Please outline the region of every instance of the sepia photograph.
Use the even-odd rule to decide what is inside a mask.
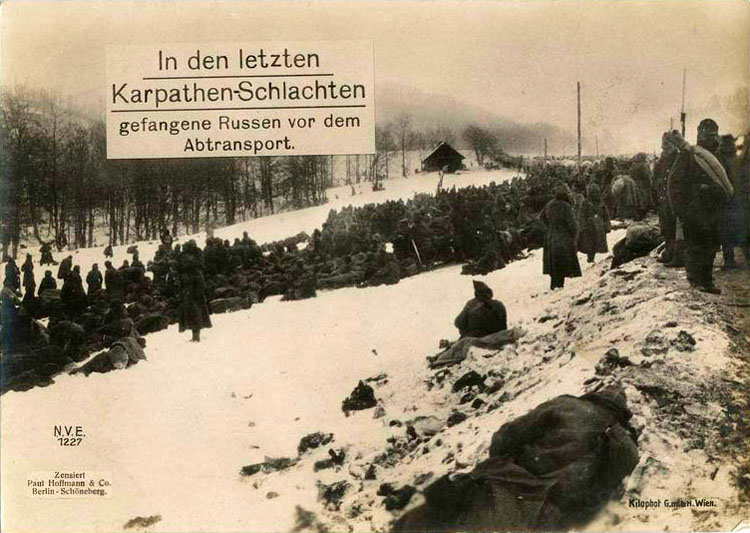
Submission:
[[[3,281],[0,302],[0,531],[11,533],[161,532],[166,533],[320,533],[581,531],[750,531],[750,2],[746,0],[236,0],[4,0],[0,4],[0,230]]]

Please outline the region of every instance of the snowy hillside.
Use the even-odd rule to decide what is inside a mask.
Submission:
[[[490,437],[502,423],[559,394],[579,394],[594,384],[595,366],[611,347],[631,363],[597,379],[622,378],[639,431],[641,460],[621,499],[610,503],[590,530],[730,529],[744,517],[732,475],[741,458],[715,438],[722,424],[731,426],[729,404],[740,362],[733,355],[716,298],[684,291],[684,272],[666,271],[651,258],[643,258],[612,272],[604,255],[592,267],[583,261],[584,277],[569,281],[563,291],[549,293],[547,276],[541,276],[541,250],[482,278],[507,307],[510,324],[528,331],[518,344],[496,352],[474,349],[466,361],[446,371],[429,370],[424,357],[437,353],[439,339],[456,339],[453,319],[473,292],[470,276],[461,276],[458,265],[403,279],[398,285],[319,292],[317,298],[285,303],[273,297],[246,311],[212,317],[214,325],[196,345],[174,327],[147,337],[148,361],[123,371],[83,376],[58,376],[52,386],[2,396],[3,520],[8,531],[80,531],[82,523],[102,532],[118,530],[135,517],[159,516],[149,531],[289,531],[295,529],[382,531],[394,517],[375,493],[383,482],[422,488],[445,472],[468,468],[486,456]],[[261,243],[319,227],[331,208],[435,190],[435,174],[388,182],[387,191],[335,198],[327,205],[216,230],[219,237],[232,238],[246,230]],[[81,468],[112,473],[111,499],[36,499],[25,496],[26,482],[32,472]],[[317,430],[335,435],[332,443],[302,455],[298,463],[283,471],[241,477],[240,468],[273,457],[297,458],[300,438]],[[703,497],[715,499],[717,510],[636,511],[627,507],[629,495]],[[384,374],[372,382],[380,406],[345,416],[340,405],[359,380]],[[471,369],[485,376],[488,385],[502,379],[495,391],[477,395],[483,401],[460,403],[461,395],[450,391],[453,382]],[[52,431],[58,424],[82,425],[86,435],[80,447],[57,447]],[[421,442],[406,438],[406,424],[419,416],[435,417],[436,435]],[[513,174],[497,171],[447,176],[445,186],[504,180]],[[322,484],[347,482],[341,501],[325,506],[319,499]],[[346,451],[344,465],[314,472],[314,462],[328,457],[328,448]],[[73,255],[85,270],[91,262],[103,260],[100,248]],[[464,422],[447,428],[446,420],[454,411],[468,415]],[[140,244],[142,258],[150,259],[155,245]],[[621,229],[609,235],[610,246],[625,234]],[[374,464],[375,480],[364,480],[365,472]],[[124,247],[115,250],[115,262],[126,258]]]

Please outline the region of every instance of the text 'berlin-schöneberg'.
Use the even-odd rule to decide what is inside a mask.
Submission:
[[[305,71],[305,74],[273,74],[273,80],[254,81],[246,80],[217,83],[216,79],[223,76],[207,77],[196,75],[196,80],[165,87],[163,81],[189,78],[193,76],[143,78],[145,82],[154,79],[154,84],[112,83],[111,88],[111,105],[146,104],[158,108],[166,104],[253,102],[275,102],[351,100],[366,99],[366,86],[358,83],[340,83],[329,79],[334,73]],[[256,69],[261,68],[265,74],[274,69],[290,72],[297,68],[321,68],[319,54],[290,54],[286,48],[278,54],[268,53],[262,49],[256,54],[249,54],[241,49],[237,53],[239,70],[253,73],[251,77],[259,78],[266,77]],[[192,73],[209,70],[213,73],[230,68],[230,58],[226,55],[203,56],[199,49],[184,62]],[[159,51],[159,69],[165,71],[177,69],[177,58],[170,56],[165,56]],[[285,77],[306,76],[304,81],[299,78],[279,80]],[[233,75],[225,78],[242,77],[242,75]]]

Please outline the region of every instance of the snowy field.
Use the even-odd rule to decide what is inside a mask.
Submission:
[[[4,467],[1,478],[6,491],[3,513],[10,531],[79,531],[82,520],[101,530],[116,530],[135,516],[163,515],[156,531],[288,531],[293,527],[295,505],[313,509],[318,495],[312,470],[296,470],[268,481],[259,491],[252,486],[254,478],[240,479],[239,468],[268,457],[295,456],[300,437],[316,430],[335,433],[337,447],[354,445],[361,450],[380,450],[390,429],[369,410],[345,417],[340,404],[360,379],[386,372],[393,389],[403,391],[385,410],[402,413],[408,405],[418,403],[420,392],[413,387],[428,375],[425,357],[436,352],[438,339],[457,337],[452,320],[472,293],[471,279],[454,266],[403,280],[398,285],[363,289],[350,288],[320,293],[317,298],[295,302],[267,301],[247,311],[213,316],[214,327],[204,332],[202,343],[193,345],[175,326],[147,337],[147,361],[125,371],[89,376],[60,376],[52,386],[23,393],[9,392],[2,398]],[[26,478],[33,471],[66,469],[112,471],[114,496],[109,500],[38,500],[24,497]],[[484,277],[506,304],[512,325],[537,313],[542,300],[528,297],[545,290],[549,279],[541,276],[540,253]],[[55,424],[82,425],[87,436],[79,448],[58,447],[51,432]],[[264,496],[272,490],[281,496],[270,501]]]
[[[367,413],[346,419],[339,406],[359,380],[385,371],[408,390],[426,370],[425,356],[434,352],[440,338],[455,338],[454,317],[473,292],[470,277],[460,275],[460,265],[402,280],[398,285],[364,289],[350,288],[321,293],[314,299],[287,303],[273,297],[245,312],[213,316],[214,327],[204,332],[202,343],[193,344],[174,327],[147,337],[147,362],[125,371],[87,377],[60,375],[53,386],[21,393],[10,391],[2,397],[3,511],[4,523],[13,531],[78,531],[82,521],[102,530],[120,529],[127,520],[137,515],[161,514],[165,519],[156,526],[163,531],[286,531],[292,526],[294,505],[313,505],[318,494],[309,472],[285,478],[277,499],[268,500],[258,491],[237,475],[241,466],[263,460],[264,456],[294,456],[300,437],[315,430],[334,432],[339,446],[347,441],[382,446],[382,423]],[[319,228],[330,209],[408,197],[419,192],[434,192],[439,176],[433,173],[386,182],[386,191],[372,192],[364,182],[353,197],[349,186],[331,190],[327,205],[272,216],[217,230],[215,235],[231,239],[247,231],[260,243]],[[63,469],[105,470],[113,473],[113,497],[109,500],[36,500],[25,497],[26,478],[34,471]],[[549,281],[541,276],[540,258],[535,256],[486,277],[509,308],[512,319],[528,304],[528,294],[544,289]],[[516,173],[502,170],[465,172],[445,176],[444,187],[478,185],[509,179]],[[53,425],[82,425],[87,435],[79,448],[59,447],[53,435]],[[85,273],[93,262],[103,263],[102,247],[73,251],[74,261]],[[151,258],[157,244],[138,243],[143,261]],[[123,245],[115,248],[115,265],[129,257]],[[202,242],[204,235],[191,236]]]
[[[277,296],[242,312],[212,316],[214,327],[203,332],[201,344],[193,344],[174,327],[147,337],[147,361],[126,370],[84,377],[60,375],[50,387],[6,393],[0,401],[2,421],[3,528],[12,532],[117,531],[135,517],[161,516],[148,531],[292,531],[298,506],[316,513],[316,519],[331,531],[383,531],[392,517],[375,494],[380,482],[411,483],[419,476],[469,467],[485,457],[492,433],[504,422],[559,394],[581,394],[603,352],[613,346],[634,362],[629,382],[664,378],[646,368],[663,369],[685,389],[687,419],[661,416],[654,401],[632,384],[626,389],[640,437],[641,463],[626,483],[627,494],[711,496],[720,503],[722,515],[695,515],[688,510],[635,514],[627,509],[627,495],[610,503],[588,530],[728,530],[740,519],[726,510],[734,500],[729,464],[715,471],[707,451],[688,446],[691,437],[716,418],[717,403],[698,399],[698,388],[713,387],[720,374],[734,375],[733,362],[726,357],[727,341],[712,315],[712,300],[685,305],[684,272],[665,269],[647,257],[624,268],[632,282],[608,270],[608,255],[600,255],[592,266],[579,254],[584,276],[567,282],[564,291],[549,292],[549,278],[541,274],[541,249],[501,270],[477,278],[486,282],[507,308],[510,326],[521,326],[529,333],[518,344],[493,355],[472,351],[468,360],[453,369],[452,380],[469,369],[506,372],[508,399],[497,410],[479,409],[464,423],[440,430],[441,447],[431,442],[429,455],[417,448],[388,468],[381,468],[375,481],[361,481],[364,468],[385,451],[387,438],[405,433],[388,422],[424,415],[444,420],[458,405],[450,386],[428,390],[424,383],[434,377],[424,358],[438,352],[438,340],[458,337],[452,321],[473,292],[470,276],[461,276],[458,264],[408,278],[393,286],[322,291],[313,299],[282,303]],[[435,190],[436,174],[388,182],[386,192],[344,196],[348,188],[328,205],[253,221],[215,232],[230,239],[246,230],[261,243],[317,228],[332,208]],[[111,499],[40,499],[27,497],[27,480],[36,472],[59,470],[105,471],[112,477]],[[298,464],[283,472],[242,477],[239,469],[270,457],[296,457],[299,439],[316,430],[336,435],[333,444],[306,454]],[[374,388],[385,416],[375,419],[373,408],[345,416],[340,405],[359,380],[385,373],[389,382]],[[646,359],[640,349],[654,338],[653,328],[670,337],[683,328],[697,339],[697,350],[687,355],[673,349]],[[351,484],[340,511],[322,510],[318,485],[344,479]],[[447,177],[445,185],[486,183],[512,177],[513,173],[475,171]],[[80,447],[59,447],[53,433],[54,425],[81,425],[86,435]],[[313,460],[325,458],[330,446],[347,450],[344,466],[314,473]],[[73,255],[79,265],[101,260],[101,248]],[[610,247],[625,234],[619,229],[608,236]],[[153,248],[141,243],[143,259],[150,258]],[[678,327],[660,331],[665,320],[673,320]],[[122,246],[114,256],[118,262],[127,257]]]

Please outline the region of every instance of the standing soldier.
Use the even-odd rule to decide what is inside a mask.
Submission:
[[[661,236],[665,241],[665,249],[659,260],[669,267],[684,267],[684,260],[682,256],[682,240],[678,246],[676,238],[676,218],[670,206],[667,191],[667,179],[670,171],[677,157],[678,147],[671,142],[671,132],[665,132],[662,138],[662,152],[656,164],[654,171],[654,181]]]
[[[56,236],[55,242],[59,253],[63,248],[67,247],[68,242],[67,239],[66,235],[63,233],[61,233]]]
[[[750,267],[750,132],[744,136],[744,141],[742,149],[737,162],[737,179],[738,187],[735,193],[738,202],[739,220],[738,224],[740,235],[739,239],[744,252],[746,267]]]
[[[180,274],[180,296],[181,302],[179,320],[179,331],[192,330],[192,342],[200,342],[200,329],[212,327],[205,295],[205,283],[203,273],[203,264],[201,252],[193,240],[185,244],[184,249],[180,256],[178,266]]]
[[[60,298],[70,317],[75,318],[84,312],[87,306],[87,297],[82,285],[82,280],[80,274],[80,267],[76,265],[65,280],[62,288]]]
[[[34,295],[36,284],[33,272],[34,268],[31,254],[27,254],[26,259],[21,269],[23,273],[24,301],[25,302],[34,297]]]
[[[607,208],[602,199],[600,190],[597,184],[592,182],[587,186],[587,196],[582,201],[578,209],[578,222],[580,230],[578,241],[578,250],[586,254],[588,263],[594,263],[595,253],[604,253],[608,252],[606,236],[611,228],[610,218]]]
[[[102,288],[103,278],[101,272],[98,267],[97,263],[92,264],[92,268],[87,275],[86,280],[88,288],[88,297],[96,296],[100,292]]]
[[[637,219],[642,219],[651,206],[652,192],[652,177],[646,157],[646,153],[638,153],[633,158],[629,173],[636,184],[639,197]]]
[[[737,166],[738,161],[736,155],[735,138],[730,134],[721,136],[718,157],[735,191],[734,196],[725,203],[723,215],[722,238],[722,249],[724,261],[723,269],[731,269],[736,268],[734,252],[734,247],[743,244],[744,240],[742,228],[743,224],[739,193],[739,174]]]
[[[173,238],[170,233],[168,229],[165,229],[161,232],[160,237],[161,242],[165,247],[167,251],[171,251],[173,242]]]
[[[40,261],[40,265],[53,265],[57,264],[52,255],[52,250],[50,242],[43,242],[40,248],[41,257]]]
[[[543,273],[551,276],[550,289],[563,288],[565,277],[578,277],[582,275],[576,252],[576,246],[578,234],[578,228],[574,211],[572,206],[571,193],[566,184],[562,183],[555,187],[555,197],[546,204],[540,215],[541,220],[546,224],[548,228],[543,250]]]
[[[723,168],[715,155],[719,148],[718,126],[712,119],[703,119],[698,126],[697,146],[691,146],[674,131],[671,136],[680,149],[677,159],[668,177],[668,195],[672,209],[683,225],[686,248],[685,258],[688,281],[693,286],[704,292],[720,294],[721,290],[713,284],[713,264],[716,252],[721,242],[721,223],[724,202],[734,194]]]
[[[60,264],[58,271],[57,278],[64,281],[68,276],[71,272],[73,267],[72,264],[73,259],[71,254],[68,257],[64,259]]]
[[[52,275],[52,270],[46,270],[43,278],[40,283],[38,294],[40,297],[44,291],[49,290],[57,290],[57,283],[55,279]]]
[[[122,272],[114,268],[111,261],[107,260],[105,263],[105,276],[104,274],[105,289],[107,296],[112,300],[117,300],[122,301],[124,298],[124,278]]]
[[[5,273],[4,286],[8,287],[15,292],[19,291],[21,284],[20,275],[20,271],[14,259],[12,258],[8,258],[5,268]]]

